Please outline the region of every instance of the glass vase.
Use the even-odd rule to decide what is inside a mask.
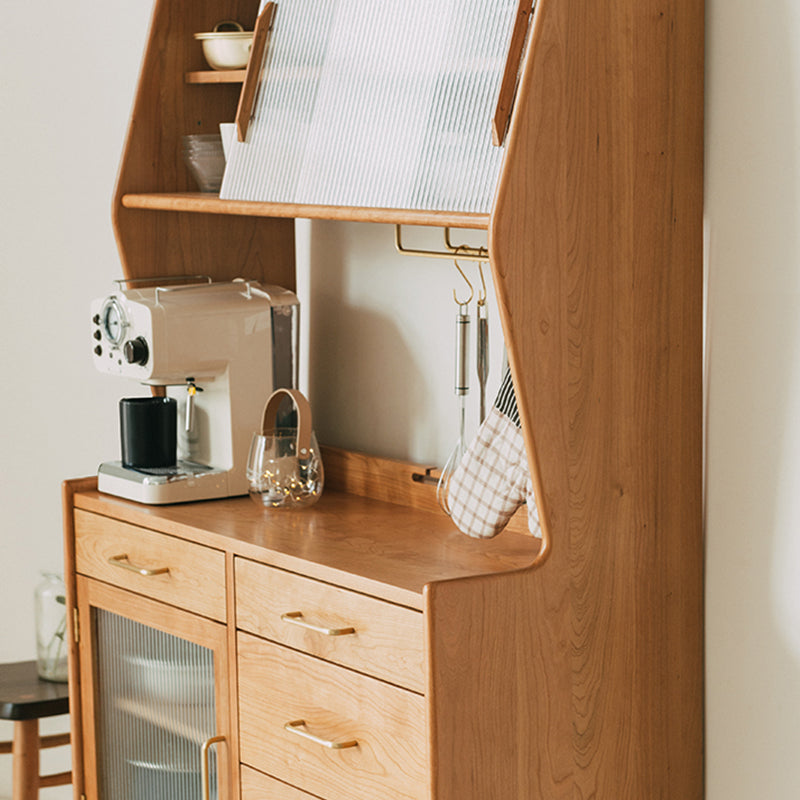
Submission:
[[[53,573],[42,573],[42,580],[35,590],[35,621],[36,625],[38,674],[43,679],[56,682],[66,682],[68,677],[66,630],[66,595],[64,582],[61,576]]]

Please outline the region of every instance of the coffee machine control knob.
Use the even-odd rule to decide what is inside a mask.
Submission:
[[[126,341],[123,347],[123,352],[125,360],[130,364],[146,365],[149,355],[149,349],[146,340],[140,336],[134,339]]]

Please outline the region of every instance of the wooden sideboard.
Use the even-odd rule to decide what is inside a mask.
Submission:
[[[471,620],[449,602],[448,585],[525,568],[537,556],[539,540],[511,531],[494,540],[475,542],[461,535],[436,508],[433,487],[423,487],[422,509],[371,498],[360,482],[365,474],[384,474],[411,483],[415,466],[338,452],[330,454],[332,486],[315,507],[301,513],[265,512],[247,497],[178,506],[149,507],[96,492],[94,479],[66,482],[64,495],[70,591],[75,593],[73,685],[79,749],[76,792],[97,799],[105,746],[98,740],[99,664],[103,641],[93,617],[99,608],[212,650],[220,754],[220,798],[308,797],[419,800],[430,796],[430,781],[438,762],[449,760],[453,729],[480,709],[437,709],[432,702],[444,681],[460,681],[459,671],[434,669],[470,629]],[[515,719],[513,677],[499,650],[481,649],[474,654],[495,676],[483,689]],[[183,723],[166,719],[162,695],[136,700],[124,688],[103,701],[134,718],[175,730]],[[508,730],[482,746],[488,763],[497,762],[494,786],[502,787]],[[515,636],[516,613],[505,621],[508,636]]]
[[[122,523],[221,554],[224,570],[226,647],[228,718],[219,722],[232,785],[247,800],[321,795],[321,764],[285,753],[276,763],[252,739],[276,710],[301,713],[277,686],[268,699],[254,688],[287,668],[324,688],[342,682],[341,715],[355,715],[347,700],[362,696],[366,713],[376,706],[404,732],[391,756],[377,740],[371,769],[389,781],[386,796],[449,800],[564,800],[577,797],[622,800],[700,800],[703,789],[702,265],[704,3],[700,0],[539,0],[527,40],[494,206],[488,215],[245,203],[193,193],[176,145],[187,130],[205,133],[234,118],[239,90],[235,84],[202,84],[190,78],[204,66],[192,34],[228,17],[252,25],[258,5],[251,0],[157,0],[113,206],[113,221],[126,278],[206,273],[221,281],[241,275],[294,288],[294,217],[487,229],[490,260],[544,534],[542,544],[509,532],[489,544],[460,538],[445,517],[404,505],[420,486],[392,480],[371,499],[345,480],[313,511],[266,524],[244,499],[154,510],[99,495],[85,482],[67,486],[66,518],[69,566],[76,518],[91,519],[105,532]],[[386,674],[376,653],[368,669],[358,654],[338,657],[338,643],[315,653],[311,631],[287,643],[244,602],[237,589],[244,563],[324,592],[338,627],[338,598],[363,597],[418,623],[417,633],[387,645],[398,652],[424,632],[424,687],[403,671]],[[91,665],[79,649],[71,662],[78,751],[91,714]],[[369,737],[374,716],[359,722],[356,731],[326,724],[294,727],[322,738]],[[68,587],[73,608],[81,605],[81,586],[106,581],[80,564]],[[376,791],[372,778],[342,778],[351,793]],[[323,746],[283,728],[282,747]],[[183,600],[149,597],[160,608],[182,608]],[[331,749],[329,758],[356,759],[354,748]]]

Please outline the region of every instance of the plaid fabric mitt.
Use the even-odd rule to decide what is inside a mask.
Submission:
[[[451,517],[458,528],[465,534],[479,538],[491,538],[502,531],[519,506],[527,502],[528,528],[534,536],[541,537],[541,530],[530,477],[511,373],[507,367],[500,389],[492,408],[450,479],[447,496]]]

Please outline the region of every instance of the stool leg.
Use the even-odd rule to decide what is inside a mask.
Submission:
[[[38,800],[39,770],[39,726],[38,719],[14,721],[14,737],[12,751],[12,760],[13,782],[12,796],[13,800]]]

